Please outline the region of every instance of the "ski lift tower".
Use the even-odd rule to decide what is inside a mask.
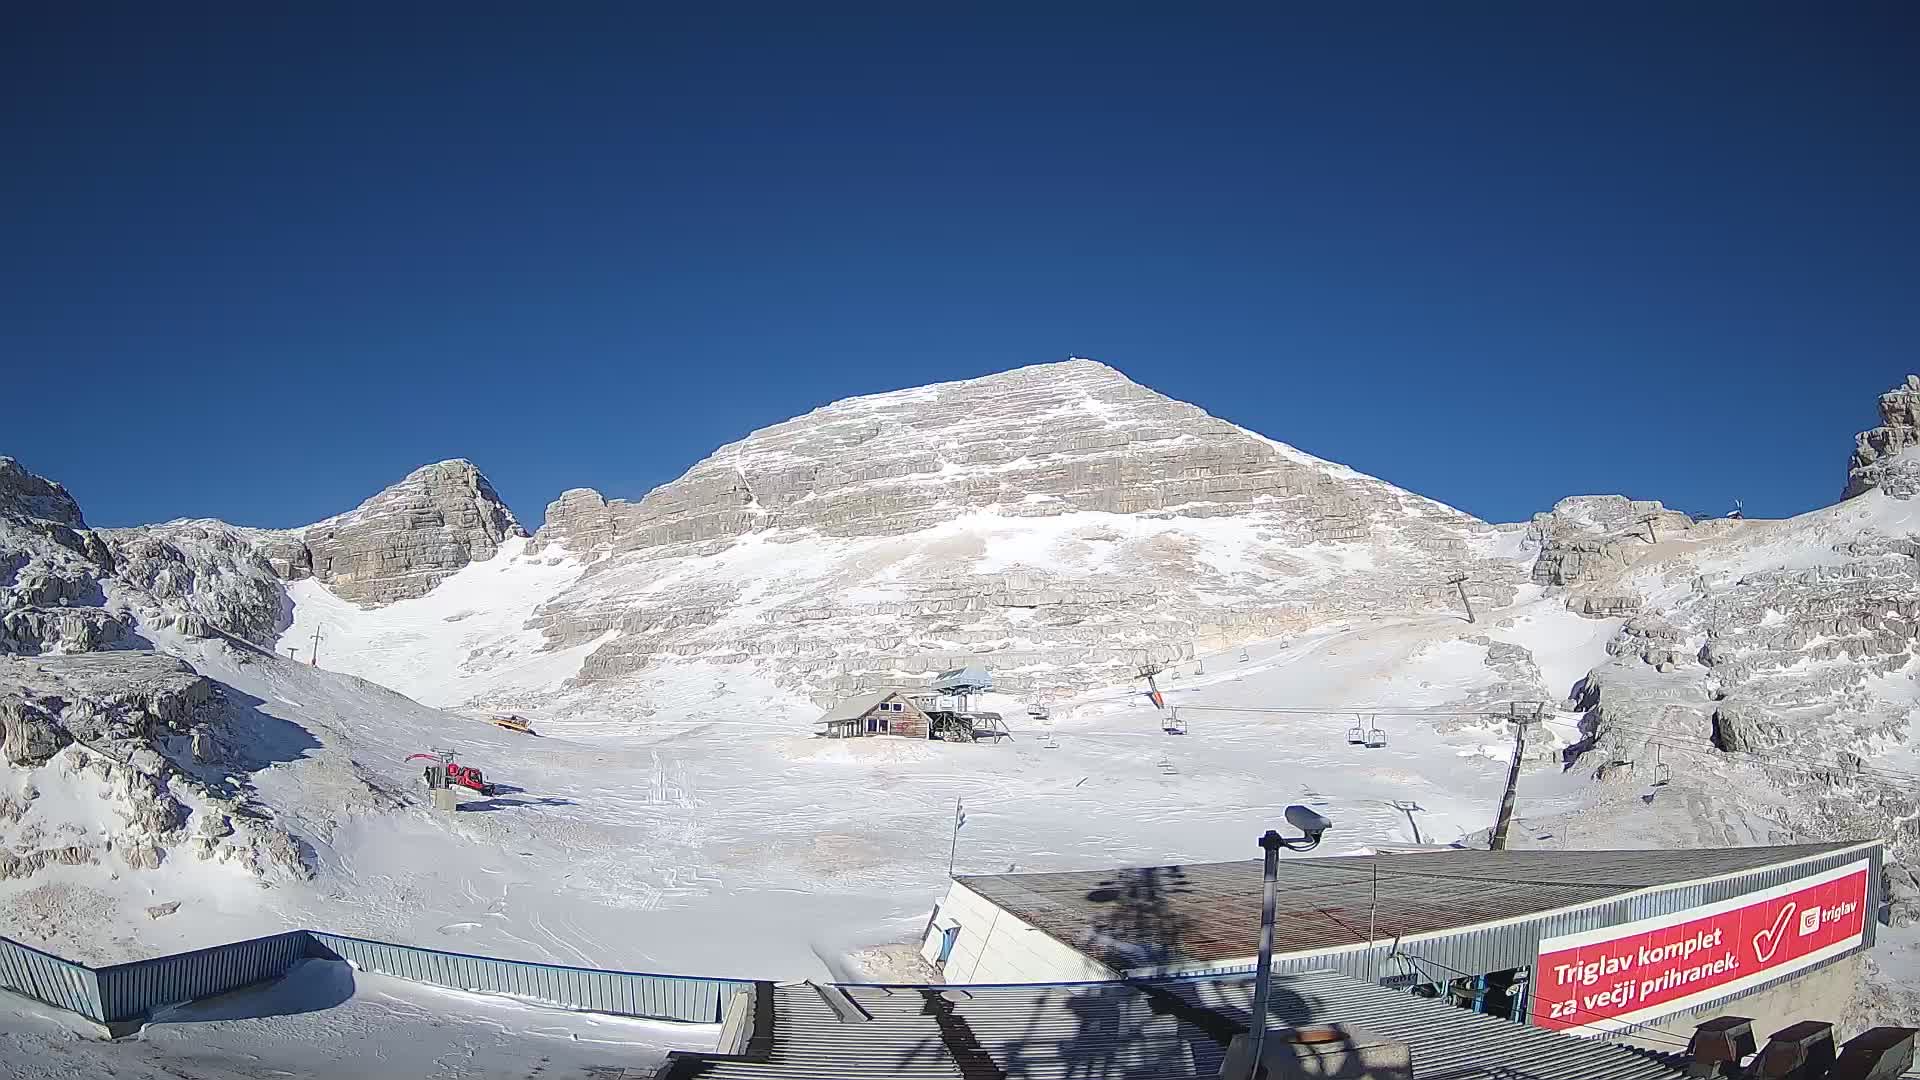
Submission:
[[[1145,681],[1148,687],[1148,696],[1157,709],[1164,709],[1164,700],[1157,686],[1155,678],[1165,669],[1160,665],[1149,662],[1141,666],[1136,677]]]
[[[1457,572],[1449,577],[1447,584],[1454,586],[1457,590],[1467,613],[1467,621],[1471,624],[1475,622],[1476,618],[1466,586],[1469,580],[1469,575],[1463,572]]]
[[[993,684],[990,674],[976,664],[943,672],[936,676],[931,688],[938,694],[953,696],[957,701],[957,712],[962,714],[969,713],[970,697],[992,689]]]

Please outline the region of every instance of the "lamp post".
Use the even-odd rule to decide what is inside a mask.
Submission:
[[[1287,806],[1285,813],[1288,822],[1302,832],[1303,836],[1292,838],[1284,837],[1270,829],[1257,841],[1264,852],[1263,900],[1259,950],[1252,1018],[1248,1080],[1260,1078],[1270,994],[1271,966],[1278,859],[1281,848],[1302,852],[1316,847],[1331,824],[1328,819],[1307,807],[1296,804]]]

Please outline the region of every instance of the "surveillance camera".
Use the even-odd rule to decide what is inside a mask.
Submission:
[[[1294,804],[1287,807],[1284,815],[1289,824],[1298,829],[1308,838],[1317,840],[1322,834],[1330,829],[1332,824],[1330,820],[1304,805]]]

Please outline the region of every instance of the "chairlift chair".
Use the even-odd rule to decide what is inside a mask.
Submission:
[[[1378,726],[1376,722],[1371,722],[1365,736],[1365,746],[1369,748],[1384,748],[1388,742],[1388,738],[1386,732]]]
[[[1188,731],[1185,719],[1179,715],[1177,709],[1171,710],[1163,725],[1165,732],[1169,734],[1182,735]]]
[[[1367,730],[1357,723],[1347,729],[1347,741],[1352,745],[1367,745]]]

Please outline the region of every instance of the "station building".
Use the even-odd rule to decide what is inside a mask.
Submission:
[[[1273,964],[1276,973],[1330,972],[1531,1026],[1670,1048],[1705,1017],[1736,1010],[1760,1031],[1835,1012],[1852,995],[1862,954],[1873,945],[1882,896],[1883,844],[1875,842],[1693,850],[1571,851],[1443,851],[1326,858],[1281,858]],[[1248,861],[1113,870],[958,877],[929,917],[921,952],[949,984],[1051,983],[1241,973],[1257,965],[1263,863]]]

